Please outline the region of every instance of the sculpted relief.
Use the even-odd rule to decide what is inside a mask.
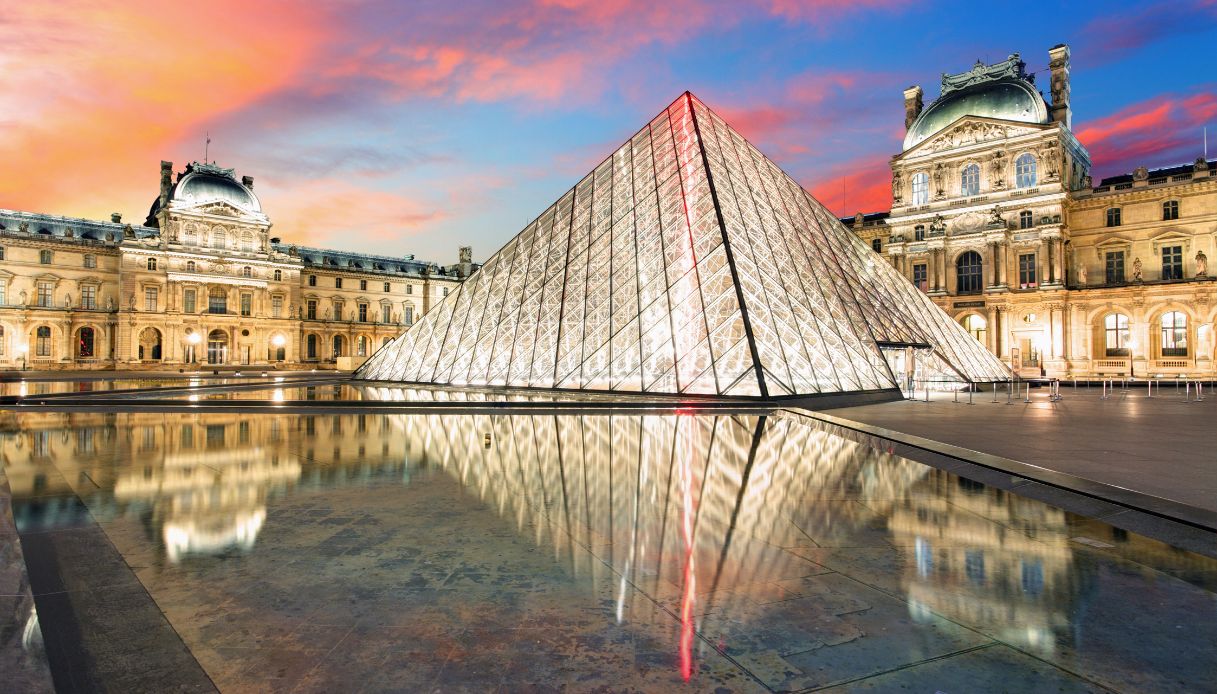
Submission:
[[[959,126],[931,140],[928,147],[931,151],[936,152],[959,147],[970,144],[1008,137],[1011,130],[1006,126],[993,123],[971,122]]]

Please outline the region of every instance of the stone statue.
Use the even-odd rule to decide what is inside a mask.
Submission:
[[[1207,257],[1202,250],[1198,250],[1194,260],[1195,262],[1195,277],[1199,278],[1203,278],[1207,277]]]
[[[902,202],[902,179],[900,171],[893,172],[892,187],[892,196],[893,204],[898,204]]]
[[[1078,286],[1085,286],[1087,283],[1087,271],[1086,266],[1083,264],[1078,266],[1077,270]]]
[[[945,168],[943,164],[939,163],[935,167],[933,174],[933,178],[935,187],[935,193],[936,197],[943,197],[945,194],[944,184]]]
[[[1082,188],[1087,189],[1093,189],[1093,181],[1091,175],[1087,174],[1082,177]]]
[[[1193,168],[1195,172],[1207,171],[1208,167],[1208,163],[1204,157],[1199,157],[1195,160]]]
[[[941,214],[936,214],[929,224],[929,231],[932,233],[941,233],[945,232],[946,223]]]
[[[1148,169],[1144,166],[1140,166],[1135,169],[1133,175],[1133,181],[1147,181],[1149,177],[1148,174]]]
[[[28,222],[22,221],[18,227],[18,231],[22,233],[29,233],[29,226]]]
[[[131,293],[129,297],[128,306],[129,310],[134,310],[136,299],[135,293]]]
[[[72,298],[70,293],[65,294],[65,308],[72,309]]]
[[[1141,283],[1143,280],[1143,273],[1142,275],[1143,265],[1141,259],[1138,257],[1134,259],[1133,266],[1133,283]]]
[[[994,205],[990,213],[989,225],[995,227],[1006,228],[1006,223],[1002,215],[1000,205]]]
[[[113,311],[115,307],[114,300],[112,296],[107,297],[106,303],[106,307],[108,311]]]
[[[19,292],[19,305],[27,305],[27,293],[24,289]]]

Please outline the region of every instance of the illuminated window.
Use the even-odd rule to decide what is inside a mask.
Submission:
[[[1177,220],[1179,217],[1179,202],[1176,200],[1172,200],[1163,203],[1163,212],[1162,219],[1165,221]]]
[[[1037,166],[1035,158],[1029,153],[1025,153],[1016,159],[1016,187],[1023,188],[1035,186],[1037,182]]]
[[[1162,268],[1161,278],[1164,280],[1172,280],[1183,279],[1183,261],[1182,246],[1166,246],[1161,248]]]
[[[209,292],[208,301],[208,314],[227,314],[227,293],[223,288],[217,287],[212,287]]]
[[[356,338],[356,356],[367,356],[368,346],[368,340],[366,336],[361,335]]]
[[[53,297],[54,283],[49,281],[39,281],[36,286],[37,295],[36,296],[36,304],[41,307],[51,307],[53,304]]]
[[[1121,356],[1128,356],[1130,352],[1128,345],[1130,338],[1129,317],[1122,314],[1109,314],[1104,318],[1105,355],[1110,357]]]
[[[957,275],[956,292],[960,294],[969,294],[980,293],[982,286],[982,271],[983,265],[981,256],[973,251],[967,251],[959,256],[956,262]]]
[[[212,247],[218,249],[222,249],[226,248],[226,234],[221,228],[214,228],[211,235]]]
[[[983,344],[986,342],[987,330],[987,321],[979,315],[971,314],[965,317],[963,324],[966,330],[977,340]]]
[[[1187,340],[1187,320],[1185,315],[1176,311],[1163,314],[1161,321],[1161,352],[1163,357],[1184,357],[1188,355]]]
[[[914,175],[911,180],[912,192],[911,200],[913,205],[923,205],[929,203],[928,174],[923,171]]]
[[[78,349],[78,357],[83,358],[89,358],[94,356],[95,330],[90,327],[84,327],[79,330]]]
[[[1033,213],[1030,211],[1022,211],[1019,215],[1019,225],[1020,229],[1028,229],[1033,228],[1034,224],[1033,219]]]
[[[961,174],[960,196],[973,196],[978,195],[979,191],[980,175],[980,170],[978,164],[969,164],[962,169]]]
[[[1121,208],[1115,207],[1106,209],[1106,227],[1116,227],[1121,226]]]

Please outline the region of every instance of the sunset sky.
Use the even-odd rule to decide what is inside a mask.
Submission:
[[[477,261],[484,259],[685,89],[693,91],[838,214],[886,209],[890,201],[888,158],[898,152],[903,133],[902,88],[918,83],[936,98],[940,75],[1021,52],[1029,71],[1047,70],[1047,49],[1063,41],[1072,46],[1074,127],[1101,176],[1191,161],[1202,152],[1202,126],[1209,125],[1217,157],[1217,81],[1210,56],[1217,34],[1217,0],[1152,3],[1025,2],[1004,13],[991,3],[884,0],[729,0],[701,2],[682,0],[387,1],[323,0],[308,3],[219,0],[200,2],[61,0],[0,5],[0,207],[100,219],[115,211],[141,223],[157,191],[160,159],[173,160],[176,170],[204,156],[204,132],[212,134],[211,159],[254,179],[275,234],[290,242],[455,263],[457,245],[472,244]],[[1036,76],[1046,92],[1047,71]]]

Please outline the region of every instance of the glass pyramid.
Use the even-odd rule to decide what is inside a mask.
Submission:
[[[832,215],[825,207],[687,91],[496,253],[459,288],[400,337],[379,350],[354,375],[360,379],[443,384],[654,393],[774,397],[894,389],[898,387],[881,347],[907,345],[932,348],[936,357],[963,380],[1005,380],[1006,367]]]

